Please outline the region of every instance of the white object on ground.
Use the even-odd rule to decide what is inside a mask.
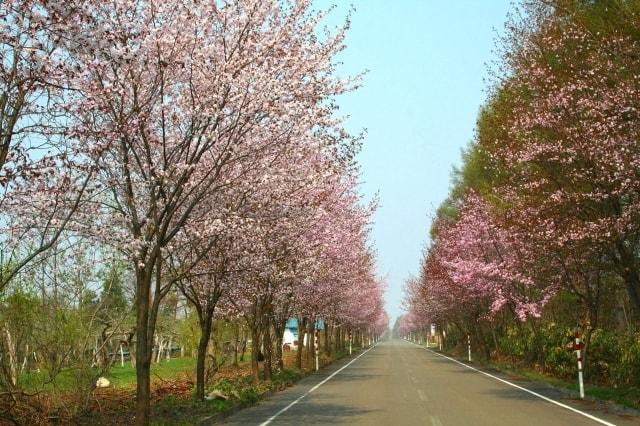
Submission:
[[[96,382],[96,387],[101,388],[105,388],[110,386],[110,381],[104,377],[99,377]]]
[[[210,400],[220,399],[224,400],[228,400],[230,398],[219,390],[212,390],[206,397],[205,395],[205,399]]]

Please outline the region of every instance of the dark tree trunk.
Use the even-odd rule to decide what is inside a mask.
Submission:
[[[263,369],[264,371],[264,379],[270,381],[272,378],[272,363],[273,355],[271,333],[270,326],[267,321],[267,323],[264,328],[263,333],[264,359]]]
[[[634,308],[634,314],[635,318],[640,317],[640,278],[636,263],[636,257],[630,249],[625,246],[621,241],[617,245],[617,256],[613,256],[621,276],[625,283],[625,287],[630,301]]]
[[[136,352],[136,425],[145,426],[149,424],[150,416],[150,372],[152,341],[153,331],[149,329],[150,298],[151,274],[147,271],[139,269],[136,273]]]
[[[162,262],[160,254],[150,256],[154,261],[143,268],[136,267],[136,296],[135,300],[136,312],[136,377],[137,381],[136,392],[136,426],[148,425],[150,420],[150,369],[153,344],[153,339],[160,303],[167,290],[163,293],[161,280]],[[152,300],[151,286],[155,275],[154,291]]]
[[[298,369],[302,370],[302,354],[304,338],[304,331],[306,327],[306,318],[298,318],[298,341],[296,357],[296,365]]]
[[[479,348],[484,354],[486,360],[490,360],[490,351],[486,343],[485,337],[482,328],[482,326],[479,321],[479,315],[477,312],[472,321],[472,326],[474,334],[477,339],[477,344]]]
[[[233,366],[238,366],[238,361],[239,341],[239,322],[237,321],[235,322],[234,333],[234,353]]]
[[[286,327],[287,320],[282,321],[274,320],[273,324],[275,336],[275,360],[276,368],[280,371],[284,370],[283,349],[283,339],[284,331]]]
[[[283,337],[277,335],[275,339],[276,341],[275,351],[276,367],[278,371],[280,371],[284,370],[283,349]]]
[[[257,326],[253,325],[251,330],[252,334],[252,353],[251,351],[252,357],[251,361],[252,371],[252,375],[254,383],[257,383],[259,380],[259,361],[258,361],[260,350],[260,334]]]
[[[329,355],[331,354],[330,335],[330,330],[328,322],[324,321],[324,343],[323,348],[326,354]]]
[[[241,343],[240,358],[240,362],[243,362],[246,351],[247,345],[247,339],[246,332],[244,327],[242,327],[241,330]]]
[[[595,300],[591,302],[588,308],[589,316],[589,323],[584,331],[583,343],[584,343],[583,349],[581,355],[583,362],[583,369],[586,375],[589,373],[588,370],[589,369],[588,358],[592,334],[593,330],[597,328],[599,324],[599,301],[599,293],[598,293]]]
[[[312,358],[314,351],[314,331],[315,323],[314,321],[310,321],[308,322],[307,331],[307,365],[311,365]]]
[[[205,372],[205,368],[207,353],[207,349],[210,338],[212,327],[213,310],[211,309],[205,312],[198,311],[200,329],[201,333],[197,350],[196,371],[196,398],[200,401],[204,401],[205,379],[206,381]]]

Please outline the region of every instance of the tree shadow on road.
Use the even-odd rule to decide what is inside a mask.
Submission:
[[[316,425],[345,425],[353,423],[357,418],[366,416],[367,414],[379,410],[357,408],[346,404],[336,404],[313,400],[299,405],[294,406],[280,415],[273,421],[273,425],[283,426]],[[263,407],[257,406],[240,414],[235,418],[229,418],[223,424],[226,426],[236,426],[254,424],[258,424],[267,419],[273,412],[273,407]]]

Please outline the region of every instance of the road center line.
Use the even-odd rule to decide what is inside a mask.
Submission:
[[[491,378],[518,389],[551,403],[560,407],[561,407],[588,418],[598,423],[609,426],[617,426],[613,423],[611,423],[592,415],[574,408],[570,406],[554,400],[545,396],[508,381],[501,378],[468,365],[453,358],[434,351],[413,343],[409,342],[431,353],[447,359],[467,368]]]
[[[266,426],[268,425],[279,416],[285,412],[315,390],[338,374],[375,347],[376,344],[362,353],[345,365],[317,384],[310,389],[302,395],[277,412],[272,416],[258,426]]]

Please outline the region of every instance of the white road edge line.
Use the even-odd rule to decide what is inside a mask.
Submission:
[[[258,426],[266,426],[301,400],[316,390],[322,385],[331,379],[339,373],[348,367],[357,360],[371,350],[378,344],[373,345],[373,346],[362,353],[345,365],[317,384],[310,389],[305,393],[299,397],[277,412],[265,421]]]
[[[429,352],[454,362],[467,368],[511,386],[521,390],[537,397],[560,407],[561,407],[588,418],[598,423],[609,426],[617,426],[613,423],[611,423],[587,413],[579,410],[530,390],[493,375],[468,365],[455,359],[411,342],[409,342]]]

